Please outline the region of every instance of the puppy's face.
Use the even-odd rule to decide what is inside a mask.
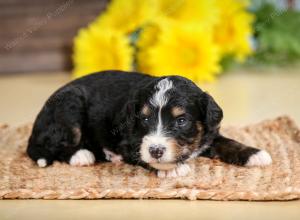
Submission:
[[[190,81],[181,77],[167,77],[156,81],[143,91],[138,100],[135,118],[134,139],[139,144],[139,154],[140,160],[151,165],[152,163],[156,164],[158,163],[165,164],[182,162],[196,155],[199,151],[205,135],[209,132],[211,127],[217,128],[222,116],[222,112],[216,104],[212,107],[217,107],[217,110],[212,109],[208,111],[217,120],[213,121],[208,120],[207,116],[207,109],[211,107],[208,99],[213,99],[202,91]]]
[[[140,146],[140,154],[143,161],[147,163],[175,163],[189,158],[191,154],[198,149],[203,133],[203,128],[201,122],[198,121],[196,115],[191,106],[189,107],[169,104],[161,108],[150,103],[145,105],[142,109],[141,118],[138,123],[139,123],[140,133],[142,138],[142,142]]]

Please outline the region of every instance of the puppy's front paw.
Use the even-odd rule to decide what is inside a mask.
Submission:
[[[123,160],[123,157],[120,155],[113,153],[115,152],[110,151],[105,148],[103,148],[103,151],[105,155],[105,159],[112,162],[113,163],[117,164],[121,164]]]
[[[269,153],[263,150],[261,150],[256,153],[250,156],[246,164],[244,165],[249,166],[263,166],[270,165],[272,163],[272,159]]]
[[[70,165],[75,166],[86,166],[91,165],[95,163],[95,158],[94,154],[90,151],[86,149],[80,149],[72,156],[69,162]]]
[[[187,164],[179,164],[176,168],[169,170],[158,170],[157,172],[157,176],[160,178],[171,178],[182,177],[188,175],[191,170],[190,166]]]

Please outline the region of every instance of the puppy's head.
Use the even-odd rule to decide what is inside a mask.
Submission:
[[[174,76],[155,79],[146,86],[140,88],[135,93],[127,108],[127,113],[131,126],[127,129],[130,133],[128,136],[130,143],[136,146],[137,154],[141,161],[148,164],[166,164],[182,162],[195,156],[208,143],[210,138],[217,133],[219,124],[222,118],[222,111],[210,95],[204,92],[189,80],[182,77]]]

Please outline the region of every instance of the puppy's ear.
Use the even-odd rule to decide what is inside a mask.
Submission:
[[[212,97],[208,94],[204,92],[204,93],[201,94],[198,104],[199,106],[201,117],[202,122],[204,122],[204,126],[205,126],[208,132],[214,132],[218,131],[218,127],[223,117],[223,112],[222,110]]]
[[[137,106],[138,102],[136,94],[135,94],[131,96],[130,97],[121,110],[120,114],[117,116],[118,122],[118,123],[122,125],[122,127],[120,130],[120,132],[124,135],[131,135],[134,130],[137,116]]]

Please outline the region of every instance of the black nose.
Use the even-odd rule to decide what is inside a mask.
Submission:
[[[150,145],[149,150],[150,155],[154,158],[157,159],[161,158],[163,155],[166,149],[164,146],[160,145]]]

